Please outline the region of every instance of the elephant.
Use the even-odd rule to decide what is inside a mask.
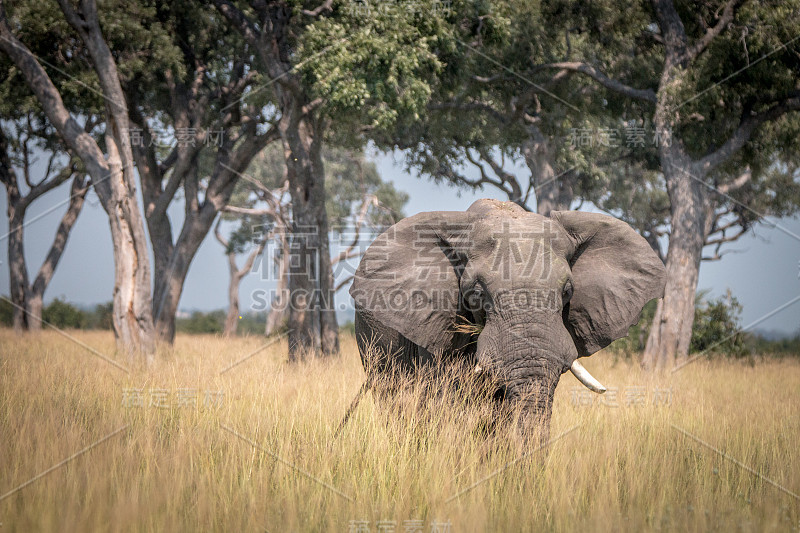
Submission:
[[[555,389],[561,375],[570,370],[581,383],[596,393],[603,393],[607,389],[578,362],[628,334],[628,328],[637,323],[644,304],[664,295],[665,267],[648,242],[624,222],[608,215],[574,211],[554,211],[547,217],[527,211],[513,202],[481,199],[464,211],[424,212],[401,220],[376,238],[363,255],[350,290],[355,306],[355,333],[360,356],[369,377],[396,371],[408,373],[447,361],[460,361],[471,372],[490,375],[498,385],[501,401],[518,408],[521,429],[543,428],[548,433]],[[465,329],[458,324],[474,325]]]

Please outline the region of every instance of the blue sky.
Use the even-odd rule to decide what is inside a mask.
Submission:
[[[724,295],[728,287],[743,305],[742,325],[749,326],[800,295],[800,218],[777,220],[771,219],[728,247],[731,251],[720,261],[702,263],[698,289],[710,289],[713,296]],[[107,219],[94,194],[90,191],[86,204],[72,233],[64,255],[45,296],[47,302],[58,296],[82,305],[91,305],[110,300],[113,286],[113,267],[110,234]],[[466,209],[476,198],[504,198],[491,189],[476,192],[455,189],[404,173],[398,155],[373,155],[383,177],[411,196],[405,211],[407,215],[425,211]],[[227,306],[228,267],[222,247],[210,233],[203,243],[190,269],[180,304],[182,310],[209,310]],[[49,247],[59,220],[67,205],[62,204],[68,193],[68,183],[43,198],[30,209],[27,220],[32,220],[49,209],[56,209],[26,226],[26,251],[31,277],[35,274]],[[240,292],[242,311],[251,309],[272,285],[272,275],[264,268],[243,279]],[[757,324],[756,329],[777,331],[788,334],[800,331],[800,300]],[[5,216],[0,219],[0,262],[0,293],[8,295],[7,220]],[[350,308],[350,299],[345,289],[337,294],[337,306]],[[176,203],[170,210],[173,221],[180,221],[183,207]],[[0,208],[6,209],[5,189],[0,189]]]

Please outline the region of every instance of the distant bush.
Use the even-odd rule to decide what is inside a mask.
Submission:
[[[742,357],[750,354],[745,344],[746,334],[741,331],[740,319],[742,307],[736,298],[728,291],[726,296],[711,300],[707,299],[707,291],[700,291],[697,296],[690,349],[690,353],[703,352],[705,351],[719,353],[735,357]]]
[[[3,298],[0,301],[0,324],[9,327],[13,325],[13,305],[5,298],[9,298],[3,294]]]
[[[741,331],[740,319],[742,307],[738,300],[730,294],[714,299],[707,299],[708,291],[699,291],[695,300],[695,314],[689,353],[707,351],[737,357],[741,357],[750,354],[747,341],[749,335]],[[609,348],[613,353],[627,358],[644,350],[658,301],[653,300],[644,307],[638,323],[629,329],[628,337],[615,341]]]
[[[103,304],[98,304],[90,311],[85,311],[87,318],[87,329],[94,329],[109,330],[113,329],[113,302],[110,301]]]
[[[237,333],[239,335],[263,335],[265,331],[266,320],[267,316],[267,312],[258,312],[256,313],[250,313],[242,314],[238,324]]]
[[[176,320],[176,331],[195,334],[202,333],[221,333],[223,329],[226,312],[221,310],[208,312],[196,311],[192,313],[190,317]]]
[[[81,329],[87,328],[89,321],[86,312],[63,300],[57,298],[43,309],[42,318],[45,322],[62,329],[66,328]]]
[[[769,340],[759,336],[748,336],[745,342],[750,352],[755,354],[764,355],[791,356],[800,357],[800,333],[796,333],[794,337],[790,337],[773,340]]]
[[[613,342],[609,347],[610,351],[624,358],[628,358],[643,351],[645,346],[657,305],[657,300],[652,300],[646,304],[641,313],[639,322],[635,325],[629,328],[628,336]]]
[[[346,333],[355,336],[355,326],[353,321],[348,321],[341,325],[339,329],[340,333]]]

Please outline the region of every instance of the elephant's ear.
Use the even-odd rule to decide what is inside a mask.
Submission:
[[[569,305],[567,324],[573,335],[579,356],[587,356],[603,348],[615,340],[627,336],[629,327],[637,323],[642,309],[648,301],[663,296],[666,278],[665,268],[661,260],[648,243],[626,223],[606,215],[573,211],[551,212],[551,217],[563,227],[571,241],[572,251],[567,253],[573,276],[574,293]]]
[[[460,294],[459,283],[469,252],[474,214],[463,212],[432,212],[423,213],[404,219],[391,227],[374,241],[365,253],[357,270],[350,291],[358,310],[369,315],[374,320],[397,331],[413,342],[433,353],[440,353],[451,348],[454,341],[454,328],[460,308]]]

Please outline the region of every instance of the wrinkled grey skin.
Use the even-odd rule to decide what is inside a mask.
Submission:
[[[547,433],[555,386],[576,358],[589,356],[627,333],[648,301],[664,296],[665,267],[646,241],[626,224],[610,216],[580,212],[553,212],[550,218],[527,212],[514,203],[480,199],[465,212],[429,212],[404,219],[379,236],[366,252],[360,264],[350,292],[356,304],[355,329],[360,352],[367,372],[380,374],[396,368],[409,373],[442,355],[440,360],[462,359],[470,368],[476,364],[500,383],[505,401],[521,408],[523,427],[542,426]],[[473,335],[453,332],[457,323],[477,323],[483,330]]]

